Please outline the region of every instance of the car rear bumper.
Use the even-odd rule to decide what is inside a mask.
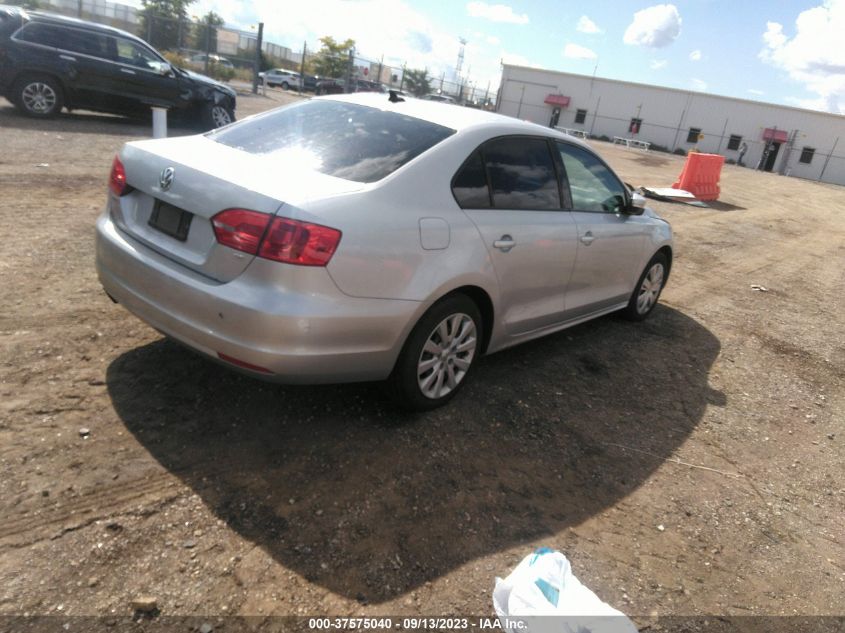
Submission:
[[[96,221],[96,266],[101,285],[112,298],[149,325],[210,358],[251,375],[274,382],[304,384],[384,380],[392,370],[406,336],[423,306],[415,301],[351,298],[337,289],[324,268],[290,266],[256,258],[240,276],[228,283],[219,283],[178,264],[129,237],[116,226],[106,212]],[[220,354],[266,371],[246,368],[220,360]],[[295,283],[285,283],[295,277]]]

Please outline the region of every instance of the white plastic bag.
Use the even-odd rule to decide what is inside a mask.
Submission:
[[[570,563],[563,554],[549,548],[540,548],[522,560],[506,579],[496,578],[493,600],[495,610],[503,627],[513,633],[638,633],[633,623],[622,613],[603,602],[572,574]]]

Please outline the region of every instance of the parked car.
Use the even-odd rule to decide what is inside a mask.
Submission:
[[[173,66],[142,40],[128,33],[111,27],[57,15],[25,11],[16,7],[0,6],[0,93],[27,115],[43,118],[54,116],[64,109],[83,109],[127,115],[148,114],[151,106],[165,107],[192,120],[200,120],[208,128],[219,127],[235,121],[236,93],[231,88],[202,75]]]
[[[399,401],[411,408],[429,409],[446,403],[465,383],[479,357],[618,310],[632,320],[644,320],[654,308],[672,264],[672,232],[586,143],[552,129],[479,110],[451,108],[417,99],[393,100],[378,93],[317,98],[276,109],[206,135],[128,142],[114,159],[105,211],[97,221],[96,262],[99,278],[108,295],[152,326],[213,360],[256,377],[288,384],[386,380]]]
[[[204,53],[196,54],[191,57],[189,61],[195,64],[204,66],[207,56],[210,65],[213,64],[234,70],[234,66],[232,62],[224,57],[216,54],[211,54],[207,55]]]
[[[316,92],[316,87],[319,80],[319,77],[305,73],[304,77],[304,81],[303,90],[314,92]]]
[[[453,104],[456,104],[456,99],[448,95],[433,93],[424,95],[420,99],[431,101]]]
[[[341,94],[346,92],[346,83],[344,79],[322,78],[317,81],[315,89],[315,94],[318,95]]]
[[[265,81],[267,86],[274,87],[280,87],[286,90],[293,88],[299,89],[302,80],[299,72],[278,68],[259,73],[259,77]]]
[[[382,88],[380,84],[366,80],[358,79],[353,79],[351,83],[351,90],[347,91],[345,79],[324,79],[317,82],[316,93],[318,95],[339,94],[349,92],[382,92]]]

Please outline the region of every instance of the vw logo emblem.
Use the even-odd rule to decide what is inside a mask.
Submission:
[[[172,185],[174,179],[175,171],[173,167],[166,167],[161,173],[159,183],[162,190],[165,191],[169,190]]]

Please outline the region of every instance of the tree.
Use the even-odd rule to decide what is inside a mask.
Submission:
[[[352,39],[348,39],[343,42],[336,42],[331,36],[327,36],[320,39],[321,47],[317,53],[314,60],[314,70],[317,75],[325,77],[344,77],[347,71],[349,54],[354,48],[356,42]]]
[[[188,18],[187,7],[196,0],[142,0],[142,8],[140,12],[140,36],[145,39],[156,48],[166,50],[174,50],[180,48],[184,35],[183,31],[187,28],[186,22]]]
[[[404,73],[404,86],[415,96],[419,97],[431,92],[430,78],[426,69],[422,70],[407,69]]]
[[[213,53],[217,51],[217,29],[225,24],[222,17],[213,11],[210,11],[202,17],[200,23],[195,24],[194,29],[194,40],[193,47],[199,50],[208,50]]]

